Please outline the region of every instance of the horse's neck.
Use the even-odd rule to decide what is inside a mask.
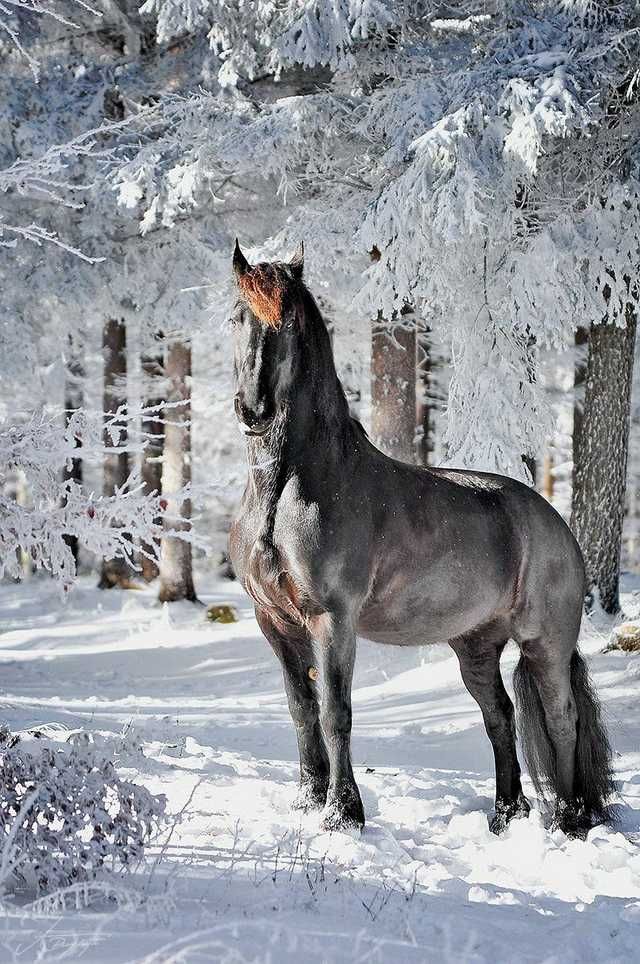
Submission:
[[[309,356],[300,370],[306,373],[300,384],[294,388],[285,409],[276,416],[276,420],[267,437],[249,442],[247,451],[251,489],[255,500],[260,507],[269,528],[272,523],[278,501],[286,484],[292,476],[316,469],[318,457],[322,458],[323,472],[329,475],[333,467],[342,472],[346,452],[353,433],[353,427],[344,393],[337,376],[330,347],[324,345],[324,351]]]
[[[249,473],[249,484],[257,502],[266,510],[268,506],[279,493],[283,487],[281,481],[285,467],[285,461],[283,453],[284,436],[283,425],[275,424],[271,430],[269,439],[258,439],[249,441],[247,448],[247,457]]]

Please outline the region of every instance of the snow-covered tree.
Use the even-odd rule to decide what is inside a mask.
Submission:
[[[0,85],[4,108],[0,120],[0,299],[2,306],[0,374],[0,464],[2,562],[7,572],[15,572],[15,546],[70,585],[73,579],[76,537],[89,552],[115,560],[111,566],[131,562],[137,541],[153,553],[161,533],[172,531],[172,522],[159,509],[159,492],[146,497],[138,485],[137,468],[149,439],[140,429],[141,407],[133,403],[126,412],[108,403],[104,445],[99,427],[102,400],[95,391],[84,392],[84,409],[75,405],[84,385],[77,366],[96,370],[91,351],[100,351],[102,326],[123,318],[142,347],[165,315],[168,302],[181,301],[181,309],[192,317],[199,298],[180,295],[180,281],[175,276],[175,246],[183,237],[158,242],[139,238],[135,221],[115,205],[102,177],[119,150],[126,150],[126,117],[109,109],[109,100],[121,100],[114,73],[138,104],[154,84],[161,89],[182,61],[161,65],[151,78],[144,78],[140,60],[145,34],[135,4],[101,3],[102,18],[87,8],[83,32],[59,19],[22,22],[21,50],[8,43],[0,49],[3,68]],[[103,500],[95,500],[91,491],[99,487],[105,447],[117,446],[114,456],[123,469]],[[76,470],[79,441],[88,473],[83,485]],[[12,495],[16,479],[30,500],[19,505]],[[35,85],[30,66],[38,60],[41,80]],[[190,268],[202,268],[202,258],[190,257]],[[75,389],[64,404],[65,384]],[[74,367],[73,387],[68,377]],[[131,458],[131,473],[124,465]]]
[[[249,228],[265,255],[303,231],[319,286],[331,278],[331,297],[344,323],[355,317],[398,319],[408,304],[448,343],[452,364],[446,439],[449,460],[528,476],[526,457],[536,454],[549,427],[549,414],[537,376],[538,354],[544,347],[567,348],[577,325],[602,319],[605,268],[621,280],[634,256],[631,245],[601,247],[602,236],[613,237],[620,216],[601,198],[615,195],[635,219],[635,73],[638,60],[638,16],[636,4],[551,0],[514,0],[457,4],[333,3],[244,5],[153,0],[142,9],[157,16],[159,41],[203,29],[221,64],[212,90],[161,104],[166,134],[140,152],[117,176],[125,199],[137,191],[144,231],[160,221],[170,225],[182,212],[202,204],[205,189],[216,190],[224,223],[243,226],[236,191],[221,195],[219,187],[233,183],[271,212],[276,189],[285,206],[261,238],[256,215]],[[340,281],[345,270],[358,284],[355,293]],[[613,97],[619,105],[615,126],[608,122]],[[368,253],[376,248],[381,257],[369,265]],[[601,163],[604,142],[611,162]]]
[[[576,328],[623,316],[637,262],[637,116],[638,12],[629,0],[612,5],[596,0],[472,0],[454,4],[376,2],[220,4],[211,0],[146,0],[139,15],[131,3],[114,5],[106,42],[122,51],[117,64],[98,46],[69,60],[69,72],[48,87],[47,142],[53,129],[84,145],[76,124],[97,128],[106,90],[116,88],[126,113],[117,141],[93,133],[91,151],[119,151],[101,159],[113,190],[99,192],[91,219],[81,211],[46,229],[88,257],[108,260],[68,274],[76,313],[125,318],[141,346],[168,320],[194,348],[194,386],[199,380],[199,342],[217,362],[206,371],[212,409],[224,413],[225,432],[213,444],[225,449],[229,377],[225,331],[215,326],[225,318],[231,296],[228,252],[237,233],[250,245],[252,258],[279,256],[303,236],[308,250],[308,280],[333,325],[340,367],[368,372],[361,348],[373,319],[388,319],[389,329],[410,328],[417,316],[450,361],[445,446],[449,462],[497,469],[524,478],[550,429],[550,414],[539,371],[541,352],[568,350]],[[42,311],[34,304],[48,284],[58,320],[69,306],[51,280],[54,268],[37,273],[31,289],[10,287],[11,306],[41,325]],[[29,144],[35,127],[23,120],[42,103],[31,92],[18,136]],[[205,285],[211,312],[196,322],[202,296]],[[78,106],[66,122],[55,104]],[[23,232],[30,222],[23,216],[15,222]]]
[[[122,319],[112,318],[106,321],[103,330],[104,397],[103,402],[106,429],[104,442],[106,450],[103,465],[103,492],[106,498],[115,496],[126,488],[130,473],[127,447],[127,427],[125,419],[115,422],[116,433],[109,431],[119,413],[127,410],[127,398],[121,394],[126,386],[127,363],[126,328]],[[130,571],[124,558],[118,557],[111,559],[107,558],[102,561],[100,587],[105,589],[126,585]]]

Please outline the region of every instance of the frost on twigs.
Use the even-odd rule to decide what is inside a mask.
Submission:
[[[67,8],[75,6],[76,12],[83,11],[97,17],[102,17],[102,12],[97,9],[85,0],[72,0],[67,4],[53,0],[8,0],[0,5],[0,38],[5,35],[29,64],[34,80],[39,80],[40,65],[22,41],[20,13],[39,16],[48,17],[64,26],[80,30],[80,24],[69,18]]]
[[[194,496],[187,486],[171,496],[174,509],[170,510],[160,493],[145,494],[143,484],[133,475],[111,496],[96,497],[72,480],[64,479],[63,468],[80,453],[85,464],[101,464],[105,454],[105,435],[112,442],[108,452],[125,452],[133,456],[142,453],[149,443],[149,435],[135,427],[141,418],[167,424],[168,413],[182,404],[178,402],[143,408],[139,410],[121,408],[105,417],[102,413],[80,409],[70,414],[65,427],[57,419],[40,412],[24,424],[0,426],[0,481],[24,478],[32,501],[26,506],[18,503],[8,487],[0,492],[0,575],[20,577],[19,551],[24,554],[35,568],[46,569],[69,590],[76,575],[74,558],[64,537],[75,536],[85,548],[100,558],[123,558],[134,570],[140,568],[135,559],[136,551],[150,556],[161,537],[181,538],[200,545],[192,528],[185,532],[181,527],[183,501]]]
[[[32,220],[32,205],[45,202],[78,214],[84,210],[88,198],[95,194],[100,168],[116,161],[117,152],[115,141],[124,137],[130,118],[113,122],[104,122],[63,143],[50,145],[43,152],[28,158],[18,157],[7,167],[0,169],[0,195],[2,202],[0,213],[0,248],[14,249],[22,242],[28,242],[37,249],[50,244],[89,264],[96,264],[105,260],[103,256],[92,256],[58,234],[56,230]],[[142,110],[136,119],[138,124],[143,124],[148,112]],[[2,6],[0,2],[0,39],[2,31]],[[18,204],[19,200],[28,202],[26,206]]]
[[[165,798],[118,776],[111,753],[92,742],[86,733],[75,734],[64,744],[42,737],[25,741],[3,728],[0,732],[0,831],[2,835],[0,866],[0,895],[18,892],[38,896],[85,882],[100,881],[117,883],[118,875],[134,870],[143,857],[146,842],[165,822]]]

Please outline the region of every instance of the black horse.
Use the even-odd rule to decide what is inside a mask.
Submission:
[[[576,541],[562,519],[546,501],[522,483],[496,474],[418,467],[391,459],[375,448],[350,412],[336,371],[326,325],[303,280],[302,248],[290,263],[249,265],[236,242],[233,263],[240,294],[233,314],[235,411],[247,441],[249,480],[230,534],[230,554],[239,579],[255,602],[258,624],[282,664],[289,707],[296,729],[300,758],[299,808],[324,808],[323,827],[330,830],[364,825],[364,811],[350,762],[351,690],[357,635],[382,643],[412,645],[447,641],[458,657],[464,684],[480,706],[495,756],[496,802],[491,827],[498,834],[512,817],[529,814],[517,760],[513,705],[502,682],[499,657],[510,638],[521,647],[515,686],[528,767],[539,793],[549,788],[556,796],[555,825],[572,835],[581,835],[595,822],[610,819],[611,751],[583,660],[576,649],[585,587],[583,562]]]

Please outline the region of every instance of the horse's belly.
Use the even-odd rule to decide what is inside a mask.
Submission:
[[[362,626],[359,623],[357,636],[367,641],[385,645],[404,646],[431,645],[448,641],[446,635],[431,639],[424,639],[424,627],[416,627],[412,633],[406,627],[401,630],[395,630],[390,628],[386,631],[379,626],[374,627]]]
[[[476,618],[470,613],[462,613],[459,618],[425,619],[424,615],[413,618],[401,617],[397,618],[383,617],[376,613],[363,615],[358,623],[357,633],[361,637],[377,643],[396,645],[428,645],[447,642],[452,639],[468,634],[485,621],[481,618]]]
[[[435,587],[436,580],[424,580],[417,585],[385,587],[370,598],[362,609],[358,623],[358,635],[376,642],[403,645],[419,645],[441,643],[469,634],[479,627],[493,621],[502,614],[506,615],[504,595],[485,585],[482,591],[474,591],[475,587],[467,586],[468,591],[452,582],[447,590],[445,586]]]

